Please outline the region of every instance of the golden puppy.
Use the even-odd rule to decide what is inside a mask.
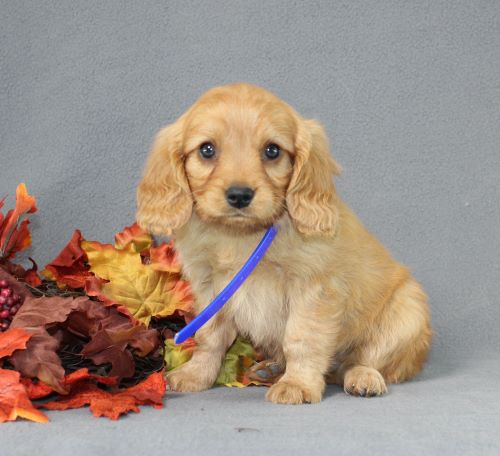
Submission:
[[[249,84],[233,84],[209,90],[174,123],[159,131],[138,190],[138,223],[152,233],[172,235],[181,256],[184,274],[191,283],[196,298],[195,311],[200,312],[231,279],[247,259],[269,226],[274,223],[280,231],[261,263],[221,311],[196,334],[197,345],[191,361],[169,375],[170,387],[178,391],[200,391],[213,386],[226,351],[238,334],[246,337],[284,370],[284,376],[267,391],[267,399],[276,403],[294,404],[321,401],[326,379],[338,382],[350,394],[364,396],[380,395],[386,391],[386,384],[410,379],[420,371],[429,349],[431,334],[426,295],[404,266],[398,264],[339,198],[332,179],[341,170],[331,156],[324,130],[317,121],[304,119],[288,105],[269,92]]]

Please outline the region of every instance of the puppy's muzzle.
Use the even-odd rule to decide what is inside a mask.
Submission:
[[[246,187],[232,186],[226,190],[225,194],[228,204],[233,207],[240,209],[249,206],[252,200],[255,192],[252,188]]]

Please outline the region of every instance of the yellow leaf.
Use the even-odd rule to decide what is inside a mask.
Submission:
[[[150,265],[142,263],[140,254],[136,250],[136,246],[131,243],[126,248],[119,250],[112,246],[96,242],[82,241],[81,246],[87,256],[91,271],[100,278],[109,281],[102,285],[101,293],[107,298],[126,307],[135,318],[142,322],[147,326],[152,316],[163,317],[171,315],[176,311],[180,311],[188,313],[191,309],[192,297],[186,282],[178,280],[178,277],[167,272],[154,270]]]

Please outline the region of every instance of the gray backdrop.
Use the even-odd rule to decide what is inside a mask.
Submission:
[[[264,389],[229,390],[221,388],[197,395],[171,395],[163,412],[148,410],[115,423],[94,420],[86,410],[51,414],[52,424],[44,427],[23,422],[1,427],[3,451],[12,444],[11,455],[38,449],[37,454],[90,454],[127,454],[147,448],[150,455],[177,450],[211,453],[225,447],[241,453],[271,450],[276,454],[295,452],[378,453],[460,452],[492,454],[499,453],[500,405],[496,380],[500,374],[499,240],[500,104],[500,2],[496,1],[246,1],[31,2],[0,1],[0,196],[13,193],[18,182],[24,181],[39,201],[39,213],[32,219],[34,246],[29,253],[41,266],[54,257],[78,227],[86,238],[110,242],[114,233],[134,220],[135,190],[153,136],[159,128],[177,117],[206,89],[226,82],[246,81],[265,86],[294,106],[303,115],[320,119],[330,134],[333,154],[345,169],[338,183],[340,194],[399,259],[410,266],[429,294],[436,337],[430,362],[424,373],[415,382],[393,387],[386,398],[369,400],[344,397],[340,389],[331,387],[319,406],[279,407],[263,403]]]

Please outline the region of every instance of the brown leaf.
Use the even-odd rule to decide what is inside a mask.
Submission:
[[[49,385],[56,391],[63,394],[67,392],[62,383],[65,373],[60,360],[56,352],[59,346],[59,341],[48,334],[46,330],[42,327],[38,327],[30,330],[32,336],[27,345],[25,350],[14,352],[10,360],[16,370],[20,372],[26,377],[37,378]]]
[[[48,333],[46,329],[57,328],[91,341],[84,347],[82,354],[97,364],[112,363],[112,374],[120,378],[126,378],[133,375],[135,366],[131,351],[134,348],[139,356],[145,356],[155,349],[159,343],[158,331],[149,329],[117,311],[114,307],[106,307],[103,303],[83,297],[73,298],[52,297],[30,298],[26,299],[23,305],[11,323],[11,327],[25,329],[33,334],[24,353],[15,353],[12,358],[13,365],[26,377],[37,377],[61,393],[67,392],[63,384],[64,372],[56,352],[59,347],[59,341]]]

